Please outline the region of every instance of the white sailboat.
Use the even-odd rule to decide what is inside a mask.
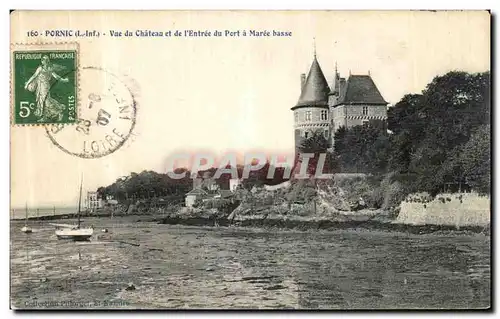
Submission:
[[[93,233],[93,228],[81,228],[81,221],[80,217],[81,211],[82,182],[81,181],[79,198],[78,205],[78,225],[52,224],[56,226],[56,230],[55,233],[58,239],[69,239],[77,241],[89,240]]]
[[[32,233],[32,228],[27,225],[28,219],[28,209],[27,204],[26,202],[26,207],[25,211],[26,211],[25,219],[25,223],[24,227],[21,228],[21,231],[25,233]]]

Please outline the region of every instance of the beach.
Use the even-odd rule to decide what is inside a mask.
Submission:
[[[112,218],[85,218],[85,224],[97,227],[90,242],[58,241],[48,221],[29,221],[34,230],[33,234],[23,234],[19,230],[25,222],[17,221],[11,222],[11,303],[14,308],[43,309],[72,308],[101,309],[150,309],[161,308],[184,309],[390,309],[482,309],[490,307],[490,237],[483,234],[456,232],[452,231],[426,234],[414,234],[389,230],[363,229],[312,230],[283,230],[246,227],[208,227],[158,224],[136,216]],[[108,228],[109,233],[102,233],[100,228]],[[67,219],[63,223],[75,222]]]

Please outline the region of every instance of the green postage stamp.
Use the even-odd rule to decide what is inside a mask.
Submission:
[[[28,124],[33,125],[42,124],[71,124],[77,122],[78,108],[78,52],[76,44],[64,43],[65,44],[33,45],[16,45],[12,51],[11,70],[12,75],[11,82],[12,120],[14,124]]]

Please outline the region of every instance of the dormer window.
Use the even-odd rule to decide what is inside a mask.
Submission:
[[[322,110],[321,113],[321,120],[328,120],[328,111],[326,110]]]
[[[367,106],[363,106],[362,110],[362,114],[364,115],[368,115],[368,107]]]

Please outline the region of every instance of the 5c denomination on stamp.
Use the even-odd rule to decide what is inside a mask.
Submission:
[[[135,125],[136,115],[136,101],[133,93],[123,80],[109,71],[95,67],[82,67],[81,72],[82,80],[80,114],[76,125],[68,126],[60,124],[46,126],[47,133],[52,142],[60,149],[69,154],[83,158],[98,158],[111,154],[121,147],[128,139],[132,132]]]
[[[11,61],[12,75],[11,82],[12,104],[12,119],[14,124],[28,124],[33,125],[42,124],[53,124],[57,123],[66,124],[76,123],[78,116],[78,55],[77,44],[68,43],[56,44],[16,45],[12,53]]]

